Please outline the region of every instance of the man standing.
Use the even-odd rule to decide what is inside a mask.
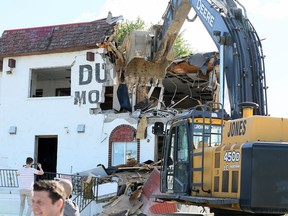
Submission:
[[[19,181],[20,199],[20,207],[19,216],[22,216],[23,214],[24,209],[25,205],[25,200],[27,197],[28,209],[26,215],[30,216],[32,212],[32,201],[33,187],[35,175],[41,175],[45,174],[40,163],[38,166],[39,170],[32,168],[33,163],[33,159],[31,157],[27,157],[26,160],[26,165],[25,165],[17,171],[18,181]]]
[[[63,187],[58,181],[52,180],[41,180],[43,181],[38,181],[34,183],[33,190],[33,195],[32,202],[33,212],[35,216],[63,216],[64,207],[65,203],[66,195]]]

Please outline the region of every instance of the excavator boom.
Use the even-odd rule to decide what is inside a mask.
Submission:
[[[167,121],[163,131],[155,130],[158,136],[164,136],[163,163],[161,170],[161,194],[153,194],[155,198],[187,204],[210,207],[214,215],[282,215],[288,212],[288,192],[287,188],[288,176],[283,166],[288,163],[288,137],[285,132],[288,127],[288,119],[268,117],[264,59],[261,42],[255,30],[247,17],[245,8],[236,0],[171,0],[164,16],[164,23],[162,27],[158,26],[151,51],[152,61],[161,63],[171,47],[170,43],[175,37],[178,20],[182,20],[192,8],[205,27],[218,49],[220,58],[219,69],[220,73],[216,74],[220,79],[221,99],[219,104],[214,102],[196,106],[188,112],[177,115]],[[224,91],[228,92],[230,107],[228,116],[220,103],[228,103],[224,99]],[[196,59],[206,60],[203,56],[193,55],[189,58],[188,63]],[[184,66],[177,68],[190,70],[193,68]],[[174,62],[173,67],[176,68],[178,62]],[[177,13],[178,9],[184,13]],[[155,126],[159,127],[159,121]]]
[[[259,109],[255,110],[255,114],[264,115],[268,115],[264,59],[261,42],[255,30],[246,16],[242,12],[246,8],[236,6],[238,1],[230,0],[171,0],[163,17],[164,22],[162,26],[158,26],[155,34],[152,51],[152,61],[157,62],[163,62],[171,48],[175,39],[190,11],[192,7],[198,16],[213,40],[220,53],[220,68],[221,102],[224,103],[224,86],[227,86],[232,118],[237,118],[241,117],[241,110],[238,108],[240,103],[248,101],[258,103]]]

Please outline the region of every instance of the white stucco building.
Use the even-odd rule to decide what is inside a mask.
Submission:
[[[135,39],[132,34],[130,42],[126,48],[126,56],[128,51],[133,54],[128,58],[130,66],[121,71],[119,65],[123,66],[125,61],[117,64],[119,54],[115,48],[118,43],[114,43],[116,22],[107,23],[105,18],[91,22],[11,30],[4,31],[0,40],[0,170],[4,170],[5,177],[9,176],[6,171],[12,169],[17,169],[23,165],[27,157],[33,157],[35,161],[41,163],[45,173],[71,174],[86,173],[101,164],[106,167],[110,167],[126,163],[128,159],[133,158],[139,163],[147,161],[159,161],[162,157],[163,133],[159,136],[154,136],[153,131],[162,132],[163,124],[159,124],[154,129],[154,123],[159,121],[163,123],[174,114],[177,107],[184,110],[198,103],[198,99],[200,82],[207,82],[197,77],[198,86],[194,87],[195,79],[190,90],[191,81],[182,78],[187,75],[170,74],[174,69],[166,76],[166,64],[157,64],[146,61],[146,39],[147,33],[141,31],[142,39]],[[19,204],[17,187],[4,183],[0,189],[0,214],[17,215]],[[81,215],[93,215],[97,212],[102,212],[101,203],[92,202]],[[137,59],[138,54],[143,57]],[[145,52],[141,53],[139,47]]]
[[[112,54],[104,47],[99,46],[113,34],[116,23],[109,24],[103,19],[92,22],[5,31],[0,39],[0,147],[0,169],[16,169],[24,164],[26,157],[30,156],[42,164],[44,171],[72,174],[93,168],[100,164],[107,167],[123,163],[130,157],[136,158],[139,163],[148,160],[158,160],[158,148],[155,143],[155,138],[152,132],[152,121],[148,120],[147,128],[142,126],[142,133],[137,128],[140,119],[131,116],[131,112],[122,112],[117,96],[116,70]],[[120,110],[115,110],[116,106]]]

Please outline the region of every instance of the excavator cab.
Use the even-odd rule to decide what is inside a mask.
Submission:
[[[287,172],[280,172],[288,162],[287,154],[288,150],[288,136],[286,132],[288,127],[288,119],[270,117],[266,116],[252,115],[252,108],[255,103],[247,102],[241,104],[243,111],[243,117],[239,119],[232,119],[221,109],[219,104],[209,103],[203,106],[198,106],[186,114],[176,116],[167,122],[164,134],[163,161],[161,169],[161,194],[156,194],[151,197],[163,200],[174,201],[179,203],[210,207],[211,211],[216,215],[282,215],[288,212],[287,203],[287,188],[288,176]]]
[[[161,190],[170,193],[174,193],[187,194],[189,191],[189,180],[188,173],[190,161],[189,154],[189,146],[188,131],[187,122],[182,122],[179,124],[174,124],[169,131],[169,135],[167,137],[168,140],[164,141],[170,146],[167,149],[165,145],[166,152],[164,149],[164,158],[165,164],[162,168],[161,175]]]
[[[161,192],[182,195],[190,195],[193,190],[198,190],[203,187],[203,180],[204,176],[195,182],[191,181],[194,173],[203,173],[204,161],[204,152],[206,148],[217,146],[221,144],[222,134],[224,122],[229,116],[219,108],[222,105],[214,103],[209,103],[205,105],[197,106],[187,114],[172,119],[167,122],[166,127],[165,139],[164,141],[163,164],[161,172]],[[196,168],[193,163],[198,163],[196,160],[201,162]]]

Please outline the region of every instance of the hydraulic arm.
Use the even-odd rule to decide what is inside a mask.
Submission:
[[[261,42],[255,30],[243,12],[244,8],[235,0],[170,0],[166,11],[163,16],[164,22],[162,26],[155,31],[155,36],[152,49],[152,60],[157,63],[163,61],[166,53],[168,53],[172,46],[174,41],[192,7],[196,14],[200,19],[216,45],[220,53],[220,72],[222,83],[220,83],[222,89],[221,102],[224,103],[224,86],[227,85],[232,118],[241,118],[239,104],[243,102],[254,102],[258,104],[259,108],[255,110],[255,114],[262,115],[267,115],[267,102],[266,87],[265,72]]]

